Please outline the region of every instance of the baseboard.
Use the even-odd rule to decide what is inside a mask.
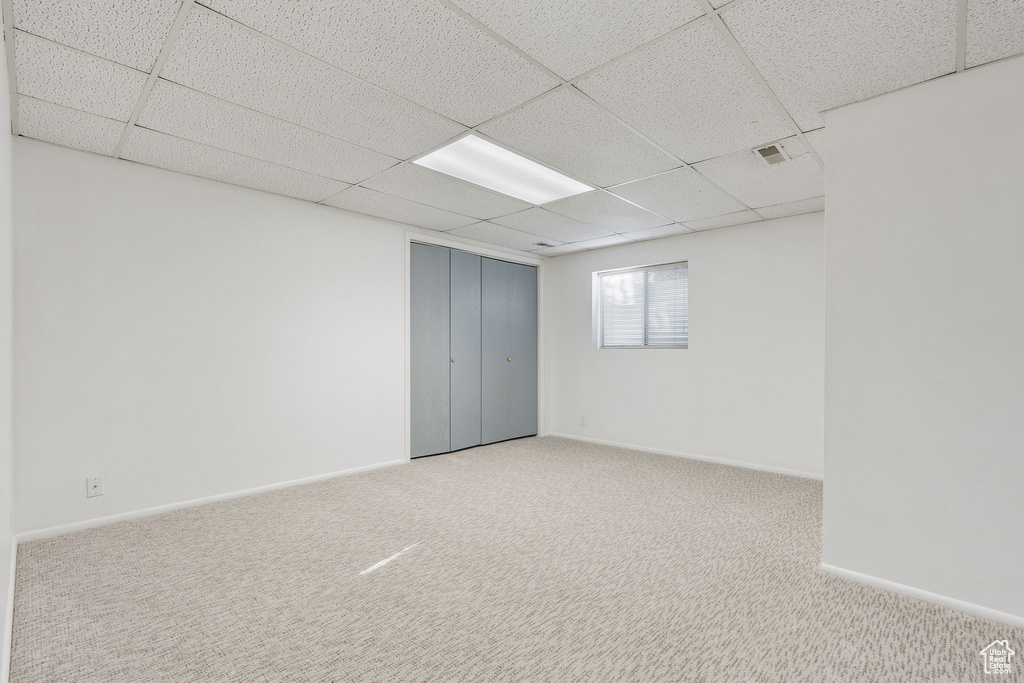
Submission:
[[[7,608],[4,617],[3,640],[0,646],[0,683],[8,683],[9,679],[13,631],[14,601],[15,589],[15,575],[17,560],[17,541],[12,538],[11,543],[11,558],[9,580],[9,584],[7,588],[8,597]]]
[[[954,609],[1019,628],[1024,628],[1024,616],[1013,615],[971,603],[868,575],[827,564],[822,562],[819,566],[821,571],[838,577],[896,593],[927,602]]]
[[[553,432],[549,432],[542,435],[569,439],[610,446],[696,460],[786,475],[815,480],[823,480],[823,475],[815,473],[727,459],[705,456],[682,452],[653,448],[631,444],[621,443]]]
[[[392,466],[408,463],[409,459],[401,459],[292,480],[195,499],[189,500],[61,525],[17,533],[14,538],[19,543],[45,538],[122,521],[140,518],[190,507],[232,499],[299,485],[307,484]]]

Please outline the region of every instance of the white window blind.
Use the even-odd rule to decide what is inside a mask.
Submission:
[[[599,273],[600,299],[600,347],[605,348],[688,348],[688,267],[686,262],[634,269]]]

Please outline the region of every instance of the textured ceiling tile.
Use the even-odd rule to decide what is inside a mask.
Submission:
[[[456,4],[516,46],[568,80],[629,51],[701,15],[702,11],[696,0],[515,0],[454,0]]]
[[[323,202],[324,204],[358,213],[371,215],[399,222],[431,229],[445,231],[477,222],[476,218],[463,216],[398,197],[359,187],[352,187]]]
[[[37,139],[76,149],[108,155],[112,154],[124,130],[125,124],[116,121],[24,96],[18,96],[18,110],[20,134],[26,137]]]
[[[492,222],[536,235],[566,242],[577,241],[596,238],[610,235],[609,231],[588,225],[541,208],[532,208],[525,211],[493,219]]]
[[[825,175],[799,138],[793,137],[781,142],[791,160],[770,166],[758,158],[755,153],[745,150],[697,164],[694,168],[748,206],[756,207],[776,204],[823,195],[825,191]]]
[[[575,252],[584,251],[586,247],[581,247],[574,244],[566,244],[552,247],[534,249],[531,251],[535,254],[547,256],[555,256]]]
[[[760,215],[751,210],[747,209],[746,210],[721,216],[707,218],[694,221],[688,221],[685,225],[695,231],[708,230],[744,224],[758,221],[762,219]]]
[[[766,218],[770,219],[791,216],[825,210],[825,197],[816,197],[811,199],[801,200],[777,205],[757,208],[757,212]]]
[[[826,149],[825,145],[826,137],[824,128],[823,128],[805,134],[804,136],[811,146],[821,159],[825,163],[825,153]]]
[[[535,235],[521,232],[485,221],[448,231],[448,234],[459,236],[505,247],[526,251],[538,249],[537,243],[542,242],[550,244],[555,240],[542,239]]]
[[[139,125],[184,138],[349,183],[357,183],[394,165],[397,161],[378,153],[160,79],[151,93],[139,121]]]
[[[176,0],[13,0],[13,21],[16,28],[146,72],[151,71],[181,3]]]
[[[470,21],[435,0],[404,0],[400,2],[368,2],[361,0],[204,0],[204,4],[245,24],[466,125],[476,125],[555,86],[557,82],[518,53],[485,33]]]
[[[464,128],[455,123],[245,28],[230,20],[197,7],[192,12],[160,76],[167,79],[250,108],[397,158],[409,158],[462,132]]]
[[[259,160],[141,128],[134,128],[121,157],[134,161],[182,173],[312,201],[320,201],[346,188],[347,184]]]
[[[1024,3],[1020,0],[968,0],[967,11],[966,58],[967,67],[971,67],[1024,52]]]
[[[679,166],[678,162],[638,136],[578,93],[568,88],[561,88],[481,127],[481,132],[558,169],[599,186],[608,186],[651,175]]]
[[[410,163],[405,163],[394,167],[362,183],[364,187],[387,193],[463,215],[484,219],[505,215],[528,208],[530,204]]]
[[[715,186],[703,176],[690,168],[681,168],[661,175],[612,188],[611,192],[650,210],[679,222],[687,221],[742,210],[746,207]]]
[[[790,135],[794,133],[715,27],[709,22],[702,22],[692,28],[637,52],[578,82],[578,87],[617,115],[683,160],[691,163]]]
[[[691,229],[679,224],[665,226],[627,233],[624,235],[634,241],[640,241],[680,235],[692,232]]]
[[[770,86],[804,131],[823,126],[820,112],[952,72],[956,65],[956,0],[777,0],[773,2],[744,2],[724,11],[721,17]]]
[[[18,93],[124,122],[129,119],[147,79],[147,74],[17,31],[15,35],[15,59]]]
[[[548,204],[544,207],[556,213],[596,226],[618,233],[665,225],[673,221],[645,210],[604,191],[593,191]]]

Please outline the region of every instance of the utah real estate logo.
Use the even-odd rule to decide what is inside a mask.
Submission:
[[[996,640],[979,652],[984,659],[984,670],[985,674],[1008,674],[1012,673],[1012,665],[1010,660],[1014,656],[1015,651],[1011,649],[1007,640]]]

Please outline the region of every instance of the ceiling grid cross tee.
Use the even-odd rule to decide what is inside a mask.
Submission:
[[[113,153],[113,158],[119,158],[123,152],[133,129],[146,104],[150,93],[158,80],[159,76],[175,45],[187,18],[196,0],[182,0],[181,5],[168,33],[156,61],[139,97],[138,101],[126,125],[123,133]]]
[[[573,0],[559,4],[540,0],[410,0],[380,5],[353,0],[75,0],[1,0],[14,135],[288,196],[545,256],[733,226],[824,209],[825,134],[819,112],[1024,52],[1024,3],[1016,0]],[[592,188],[553,202],[536,195],[526,201],[470,182],[415,162],[472,135]],[[783,150],[784,162],[769,166],[755,151],[770,144]]]

